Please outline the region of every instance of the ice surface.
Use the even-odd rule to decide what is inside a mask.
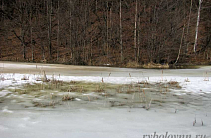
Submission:
[[[9,93],[12,93],[7,90],[3,90],[1,91],[0,92],[0,97],[3,97]]]
[[[33,64],[6,62],[0,62],[1,77],[0,82],[0,138],[44,138],[48,137],[55,138],[127,138],[143,138],[143,135],[157,134],[181,134],[190,135],[194,138],[197,134],[206,135],[206,138],[211,138],[211,90],[211,67],[209,66],[196,69],[162,70],[127,69],[123,68],[113,68],[72,66],[41,64]],[[172,81],[177,81],[182,88],[177,90],[171,90],[182,102],[171,101],[172,97],[168,97],[170,101],[159,106],[152,105],[150,110],[137,107],[105,107],[101,104],[97,109],[95,105],[93,108],[86,108],[87,106],[91,107],[96,103],[83,102],[78,109],[77,104],[83,100],[76,98],[75,104],[71,102],[67,102],[65,106],[69,108],[38,108],[40,107],[28,108],[24,107],[23,100],[27,95],[21,95],[8,91],[20,88],[24,84],[43,83],[37,80],[42,77],[44,69],[48,79],[54,79],[66,81],[102,82],[102,77],[104,83],[121,84],[128,84],[140,82],[147,82],[153,85],[160,82],[165,83]],[[94,95],[94,93],[88,93],[83,96],[89,96]],[[40,98],[32,97],[36,101],[40,101]],[[33,99],[25,101],[30,103]],[[192,125],[196,119],[196,124]],[[125,94],[120,95],[124,97]],[[45,93],[44,89],[42,92]]]

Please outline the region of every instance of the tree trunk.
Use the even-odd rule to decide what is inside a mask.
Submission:
[[[121,0],[120,1],[120,12],[119,10],[120,14],[119,12],[120,16],[119,14],[120,18],[120,44],[121,58],[121,62],[123,62],[123,51],[122,38],[122,11],[121,4]]]
[[[32,52],[32,63],[34,60],[34,50],[33,39],[32,36],[33,38],[32,34],[33,36],[32,31],[32,0],[31,0],[30,9],[30,41]]]
[[[57,11],[58,16],[57,19],[58,17],[57,21],[58,19],[58,23],[57,34],[57,62],[59,59],[59,55],[60,41],[60,0],[58,0],[58,13]]]
[[[38,10],[39,12],[37,13],[38,15],[38,20],[39,30],[39,34],[41,38],[43,37],[42,28],[41,29],[42,24],[41,26],[41,18],[42,20],[40,11]],[[43,40],[40,41],[40,42],[42,54],[42,60],[46,60],[45,57],[45,47],[43,43]],[[45,1],[42,2],[44,2],[43,5],[45,5]],[[36,8],[38,9],[39,6]],[[47,12],[48,12],[48,11],[47,10]],[[48,15],[48,14],[47,13],[47,15]],[[47,19],[48,19],[48,18],[47,17]]]
[[[97,7],[98,3],[98,0],[96,0],[95,5],[95,10],[97,14],[98,5]]]
[[[113,31],[111,30],[113,30],[112,23],[112,8],[110,8],[110,39],[109,37],[110,41],[110,45],[111,47],[112,35]]]
[[[93,52],[92,47],[93,47],[92,44],[92,35],[91,37],[91,49],[90,47],[91,52],[90,50],[91,54],[89,55],[91,55],[90,57],[91,59],[91,63],[92,61],[92,53],[93,55],[92,50]]]
[[[83,57],[84,55],[83,59],[86,63],[86,35],[87,23],[86,25],[87,19],[87,1],[85,0],[84,3],[85,1],[84,7],[85,5],[84,10],[84,26],[83,30],[84,28],[83,33],[83,42],[82,40],[83,46]]]
[[[135,13],[135,17],[134,30],[134,58],[137,63],[137,42],[136,44],[137,38],[137,0],[136,1]]]
[[[45,60],[45,49],[42,41],[41,42],[42,55],[42,60]]]
[[[22,25],[21,30],[21,44],[23,47],[23,57],[25,61],[26,57],[26,46],[24,42],[24,34],[23,30],[24,32],[23,27]]]
[[[25,34],[24,29],[24,15],[23,4],[21,1],[20,6],[21,12],[20,19],[21,23],[20,34],[21,34],[20,38],[21,44],[23,47],[23,58],[25,61],[26,57],[26,47],[24,41],[24,32]],[[16,35],[16,37],[18,37],[16,33],[14,32]]]
[[[107,62],[109,62],[109,41],[108,32],[109,34],[108,29],[109,25],[108,27],[109,22],[108,18],[109,20],[108,15],[108,8],[109,10],[108,6],[108,2],[107,0],[107,4],[106,8],[107,6],[106,11],[106,38],[107,52]]]
[[[3,12],[1,13],[2,19],[1,17],[2,20],[0,21],[4,22],[2,23],[3,27],[5,24],[4,23],[5,23],[4,19],[5,21],[5,17]],[[4,0],[2,0],[2,4],[1,7],[4,12]]]
[[[180,43],[180,46],[177,58],[174,64],[176,64],[178,62],[181,51],[183,38],[184,34],[185,26],[184,24],[183,29]]]
[[[74,55],[73,51],[74,49],[72,45],[72,13],[71,4],[71,0],[69,0],[69,5],[70,3],[69,8],[69,47],[71,51],[70,55],[71,53],[71,58],[74,59],[73,53]],[[68,52],[69,54],[69,49]]]
[[[52,0],[50,0],[50,10],[49,7],[49,0],[47,2],[47,17],[49,22],[48,23],[48,41],[49,53],[49,57],[52,58],[52,48],[51,37],[52,33],[51,35],[52,31],[52,16],[51,18],[52,14]]]
[[[187,30],[187,36],[188,38],[189,30],[190,22],[191,18],[192,6],[192,0],[191,1],[191,3],[190,8],[188,21]],[[186,49],[186,54],[188,52],[189,42],[187,42]],[[186,41],[187,41],[187,40],[186,39]]]
[[[138,38],[137,43],[138,47],[137,54],[137,62],[139,62],[140,56],[140,13],[138,16],[138,33],[137,31],[138,35],[137,33],[138,37],[137,35]],[[140,8],[140,4],[139,2],[139,6]]]
[[[203,1],[204,0],[199,0],[199,5],[198,12],[197,21],[196,30],[195,39],[194,48],[194,52],[196,52],[196,48],[198,39],[198,28],[200,20],[200,15],[201,5]]]
[[[33,30],[32,32],[32,27],[30,27],[30,31],[31,37],[30,35],[31,39],[31,43],[32,53],[32,63],[34,60],[34,47],[33,43],[32,34]]]

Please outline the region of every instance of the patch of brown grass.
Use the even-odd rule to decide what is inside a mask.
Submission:
[[[177,85],[180,84],[176,81],[169,81],[168,84],[173,85]]]
[[[127,61],[126,67],[129,68],[136,68],[141,67],[140,64],[136,63],[138,62],[133,61],[129,61],[128,63]]]
[[[150,69],[148,68],[157,69],[167,69],[170,67],[168,66],[170,65],[166,64],[161,65],[163,64],[158,64],[151,62],[147,64],[145,64],[141,67],[146,68]]]

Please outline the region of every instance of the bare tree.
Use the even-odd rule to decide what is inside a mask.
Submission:
[[[68,0],[64,1],[58,0],[19,0],[13,1],[9,0],[1,0],[0,5],[0,19],[1,23],[0,30],[0,36],[1,44],[0,49],[1,55],[1,59],[6,60],[22,59],[26,61],[26,59],[38,62],[48,57],[48,62],[53,62],[57,60],[58,63],[101,65],[109,62],[114,65],[120,64],[124,66],[127,62],[134,61],[141,64],[149,62],[174,64],[179,62],[181,63],[189,61],[197,62],[199,58],[193,60],[193,55],[197,57],[204,57],[202,60],[210,61],[210,56],[205,58],[206,54],[210,54],[210,10],[210,2],[201,0],[134,0],[89,0]],[[193,43],[193,52],[190,51],[190,43]],[[193,54],[200,49],[199,55]],[[195,20],[196,25],[192,25]],[[194,19],[193,16],[197,17]]]
[[[57,25],[58,23],[57,32],[57,62],[59,59],[59,54],[60,40],[60,0],[58,0],[58,7],[57,11],[58,9],[57,14],[57,18],[58,22]]]
[[[31,48],[32,54],[31,52],[32,56],[32,61],[34,61],[34,49],[33,36],[33,32],[32,28],[33,30],[32,23],[32,16],[33,12],[32,14],[33,10],[32,9],[33,5],[32,0],[30,0],[30,18],[29,16],[30,20],[29,18],[30,22],[30,42]]]
[[[105,3],[107,3],[106,6],[106,39],[107,53],[107,63],[109,60],[109,37],[108,35],[109,31],[108,33],[109,29],[108,30],[109,26],[109,21],[108,12],[109,8],[108,5],[108,1]]]
[[[192,1],[194,0],[191,0],[189,12],[188,22],[187,29],[187,33],[186,31],[187,35],[189,34],[189,30],[191,17],[192,8],[192,4],[193,2]],[[189,42],[188,42],[186,46],[186,50],[188,53]]]
[[[71,51],[71,57],[73,60],[73,53],[72,40],[72,10],[71,6],[72,2],[73,1],[69,0],[69,47]]]
[[[198,14],[197,19],[196,30],[195,39],[194,48],[194,52],[196,52],[196,48],[198,39],[198,30],[200,19],[201,3],[202,5],[203,0],[199,0]]]
[[[27,7],[26,3],[20,0],[20,1],[15,4],[17,4],[16,6],[18,7],[16,7],[18,11],[19,12],[16,20],[18,21],[16,22],[15,22],[14,26],[12,27],[14,27],[12,31],[16,37],[21,43],[22,48],[23,46],[23,59],[26,60],[26,47],[27,43],[25,39],[26,33],[28,29],[28,26],[26,25],[28,22],[27,16],[28,17],[27,15],[26,17],[26,7]],[[14,28],[17,26],[21,27],[19,28],[20,30],[20,35],[18,35],[18,32],[17,34]]]
[[[137,63],[137,41],[136,43],[137,39],[137,7],[138,3],[137,5],[137,0],[136,0],[135,13],[135,17],[134,30],[134,57],[136,58],[134,58]]]
[[[52,36],[51,38],[52,32],[52,0],[47,0],[47,13],[48,27],[48,43],[49,57],[52,58]]]
[[[180,45],[178,53],[177,58],[174,64],[177,64],[178,61],[180,56],[182,45],[184,35],[185,25],[184,23],[181,39],[180,44]]]
[[[138,16],[138,33],[137,31],[138,35],[137,33],[138,37],[137,35],[138,38],[137,43],[138,47],[137,52],[137,62],[139,62],[140,54],[140,14],[136,15]],[[140,6],[140,1],[139,3],[139,8]]]
[[[121,4],[122,6],[121,2],[122,4],[121,0],[120,1],[120,7],[119,11],[120,21],[119,20],[120,24],[120,43],[121,57],[121,62],[123,62],[123,51],[122,38],[122,8]]]

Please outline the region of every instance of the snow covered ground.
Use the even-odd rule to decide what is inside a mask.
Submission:
[[[11,137],[9,138],[48,137],[57,137],[76,138],[80,137],[97,138],[141,138],[145,135],[152,135],[156,132],[162,138],[162,134],[167,134],[188,135],[195,137],[198,135],[206,135],[206,138],[211,137],[211,75],[211,66],[201,67],[198,69],[172,69],[168,70],[144,69],[129,69],[121,68],[99,67],[67,66],[69,65],[39,64],[16,63],[10,62],[0,62],[0,137],[4,138]],[[178,82],[182,89],[175,90],[171,89],[171,93],[181,96],[179,98],[187,100],[189,104],[181,104],[171,97],[167,97],[173,99],[159,106],[151,105],[150,111],[142,108],[112,107],[86,108],[86,105],[76,108],[77,104],[68,103],[68,108],[24,108],[22,101],[17,102],[16,99],[10,97],[17,97],[24,99],[26,95],[16,95],[9,89],[16,89],[24,84],[43,83],[40,81],[36,81],[43,77],[44,70],[47,75],[47,78],[51,80],[55,79],[68,82],[72,81],[95,82],[99,83],[101,82],[115,84],[131,84],[141,82],[146,82],[156,86],[157,83]]]

